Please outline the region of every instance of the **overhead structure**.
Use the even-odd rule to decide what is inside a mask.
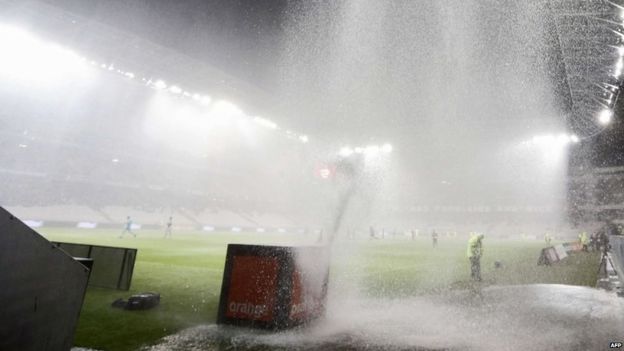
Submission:
[[[274,106],[278,104],[268,91],[235,76],[216,67],[172,49],[162,46],[136,35],[65,10],[60,6],[55,6],[39,1],[25,3],[14,0],[0,0],[0,43],[7,44],[2,39],[14,39],[14,32],[31,37],[29,31],[32,30],[32,39],[54,46],[61,46],[71,50],[72,54],[86,63],[148,87],[203,105],[227,103],[230,111],[234,108],[238,111],[232,114],[246,117],[269,129],[280,130],[285,137],[305,144],[311,140],[309,135],[283,128],[273,121],[265,117],[258,117],[257,113],[272,114]],[[24,21],[30,24],[28,32],[12,25]],[[11,61],[25,64],[19,55],[24,53],[17,51],[17,58]],[[46,33],[46,40],[36,38],[41,33]],[[230,98],[236,101],[237,105],[227,102]],[[3,27],[9,28],[10,33],[5,33]],[[43,72],[54,71],[44,67]],[[13,40],[18,46],[20,40]],[[37,60],[46,55],[38,55]],[[25,72],[33,68],[25,67]],[[72,67],[71,63],[62,63]]]
[[[622,87],[624,63],[624,2],[601,0],[553,0],[548,3],[554,23],[562,67],[565,72],[565,85],[562,89],[569,106],[568,122],[572,131],[582,138],[591,137],[601,132],[615,117],[614,112]]]

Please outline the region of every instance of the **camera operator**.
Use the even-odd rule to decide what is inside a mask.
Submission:
[[[598,234],[597,245],[598,243],[597,248],[603,252],[603,253],[608,252],[610,248],[609,245],[609,236],[607,233],[608,230],[601,230]]]

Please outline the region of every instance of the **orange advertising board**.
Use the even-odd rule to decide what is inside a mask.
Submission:
[[[280,329],[293,327],[310,321],[319,317],[324,310],[328,272],[328,268],[319,268],[318,262],[322,252],[321,247],[295,247],[229,244],[227,252],[217,320],[219,324],[227,324],[268,329]],[[299,262],[302,258],[313,259],[316,268],[305,265],[306,269],[301,268]]]
[[[249,319],[268,321],[272,320],[276,296],[276,292],[278,269],[278,264],[277,259],[273,257],[251,256],[237,256],[233,258],[233,263],[230,283],[230,287],[227,304],[226,316],[230,318]]]
[[[294,270],[292,276],[292,280],[291,299],[289,317],[292,321],[306,320],[321,314],[324,298],[323,294],[324,290],[322,286],[317,289],[305,288],[303,284],[310,283],[305,281],[305,276],[298,270]]]

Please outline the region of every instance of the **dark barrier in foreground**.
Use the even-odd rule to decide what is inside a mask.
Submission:
[[[218,314],[218,323],[269,329],[281,329],[293,327],[315,319],[323,314],[327,289],[328,269],[326,247],[290,247],[229,244],[227,253]]]
[[[93,266],[89,280],[89,285],[99,287],[123,290],[129,290],[131,283],[135,261],[138,249],[100,246],[83,244],[56,242],[54,244],[70,255],[76,257],[90,258],[93,259]]]
[[[613,235],[609,237],[609,241],[611,245],[611,254],[613,259],[613,263],[616,267],[615,268],[619,277],[620,282],[624,282],[624,236],[618,235]]]
[[[1,207],[0,210],[0,350],[11,351],[69,350],[73,343],[73,337],[77,324],[83,301],[89,275],[89,270]]]

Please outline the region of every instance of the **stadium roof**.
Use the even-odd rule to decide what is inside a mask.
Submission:
[[[565,86],[562,92],[564,99],[568,102],[571,115],[569,122],[582,135],[593,135],[603,128],[596,120],[596,116],[606,108],[613,108],[618,99],[622,78],[622,58],[624,54],[624,33],[622,29],[624,21],[624,8],[611,1],[565,0],[556,0],[549,3],[556,30],[564,72]]]
[[[193,57],[179,50],[175,50],[118,27],[113,26],[99,20],[66,9],[71,2],[58,2],[55,6],[42,1],[22,2],[18,0],[0,0],[4,8],[0,13],[0,19],[9,23],[25,22],[39,35],[46,35],[49,39],[57,42],[93,59],[155,79],[163,77],[170,79],[170,83],[179,85],[209,94],[214,99],[233,99],[247,111],[260,113],[271,97],[264,89],[206,62]]]
[[[370,112],[370,117],[365,116],[369,103],[376,105],[405,102],[399,98],[393,97],[370,103],[355,95],[353,101],[332,101],[317,100],[313,109],[297,95],[290,101],[281,93],[276,93],[274,87],[262,86],[267,80],[240,79],[238,70],[231,67],[244,68],[251,59],[231,57],[232,65],[201,59],[201,54],[212,49],[181,48],[171,41],[182,36],[201,36],[202,27],[189,32],[189,25],[179,25],[180,32],[159,40],[158,36],[167,28],[175,29],[174,21],[180,21],[191,11],[210,8],[218,14],[210,19],[230,15],[230,30],[235,30],[238,20],[245,29],[233,34],[221,33],[220,43],[229,40],[254,41],[260,36],[274,37],[284,33],[279,30],[284,25],[283,13],[287,6],[282,2],[275,2],[271,8],[268,2],[251,3],[243,2],[235,7],[222,5],[218,2],[209,2],[204,5],[191,1],[176,6],[185,10],[177,11],[173,19],[166,19],[173,5],[153,5],[137,9],[128,4],[115,5],[105,1],[73,2],[69,0],[57,2],[0,0],[4,9],[0,14],[3,19],[22,19],[51,37],[63,38],[62,43],[108,63],[156,77],[162,74],[178,80],[177,84],[233,99],[245,110],[253,114],[268,115],[275,118],[279,124],[291,123],[293,128],[316,137],[321,134],[352,129],[353,134],[374,131],[388,134],[388,125],[405,133],[413,116],[406,112],[395,118],[380,118],[377,111]],[[558,104],[572,130],[582,136],[592,136],[604,128],[596,119],[602,110],[615,108],[621,79],[615,78],[618,62],[624,53],[624,49],[618,49],[624,41],[622,8],[618,4],[603,0],[556,0],[547,2],[545,32],[552,37],[547,41],[554,56],[546,65],[557,94]],[[143,27],[134,31],[114,26],[115,18],[127,9],[132,16],[147,10],[145,18],[138,18],[136,22],[162,17],[165,24],[143,23]],[[257,45],[260,55],[281,50],[279,41],[271,39]],[[212,51],[230,51],[224,55],[249,54],[255,45],[247,43],[247,49],[235,51],[234,46],[216,47]],[[279,63],[273,62],[274,67],[258,72],[258,76],[271,74],[279,70]],[[500,120],[475,120],[471,123],[487,127]],[[412,85],[399,83],[388,90],[411,89]],[[150,24],[159,27],[158,33],[145,33]],[[368,89],[384,93],[384,84]],[[361,111],[353,107],[354,100],[362,102]],[[404,110],[418,108],[406,101]],[[271,57],[265,57],[256,62],[270,63]],[[397,114],[395,106],[389,108],[389,114]],[[311,93],[309,101],[319,97]],[[310,93],[303,86],[301,94]],[[526,114],[526,120],[537,117]],[[208,42],[205,37],[198,45]],[[354,115],[345,117],[345,111]],[[248,20],[256,15],[260,19]],[[254,77],[248,72],[245,77]],[[301,82],[302,85],[315,83]]]

